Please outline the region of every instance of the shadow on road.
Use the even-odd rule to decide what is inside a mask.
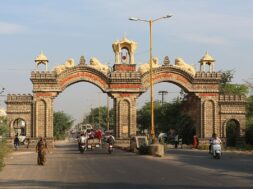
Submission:
[[[88,183],[81,182],[77,183],[48,181],[44,181],[24,180],[19,180],[21,181],[16,180],[14,181],[12,180],[11,182],[7,181],[0,181],[0,188],[12,187],[15,188],[46,188],[63,189],[61,188],[76,189],[82,188],[89,189],[95,189],[93,188],[100,189],[131,189],[166,189],[170,188],[177,189],[233,189],[233,187],[227,187],[217,186],[217,187],[198,185],[162,185],[142,184],[120,183],[92,183],[88,182]],[[249,189],[249,187],[236,187],[236,189]]]
[[[248,174],[252,175],[252,176],[244,176],[242,175],[241,177],[249,179],[253,179],[253,163],[253,157],[249,155],[243,155],[231,153],[223,153],[222,158],[218,160],[213,158],[207,151],[201,151],[179,150],[181,149],[175,150],[173,150],[175,149],[167,151],[168,155],[172,154],[171,155],[175,156],[177,161],[182,162],[189,165],[197,166],[210,169],[217,170],[217,173],[225,175],[229,175],[232,171],[232,173],[238,172],[238,175],[242,174],[240,173]]]

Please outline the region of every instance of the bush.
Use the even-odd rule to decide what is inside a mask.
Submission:
[[[2,142],[0,142],[0,171],[4,165],[4,158],[9,151],[10,151],[10,149],[7,145],[6,143]]]
[[[144,144],[140,146],[139,149],[139,154],[142,155],[147,155],[149,150],[148,146]]]

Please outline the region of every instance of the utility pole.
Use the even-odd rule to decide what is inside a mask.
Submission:
[[[164,103],[164,96],[168,94],[168,92],[166,91],[161,91],[157,92],[160,93],[158,94],[162,96],[162,106]]]
[[[101,107],[101,101],[100,97],[101,99],[100,93],[101,95],[100,91],[98,94],[99,94],[99,106],[98,110],[99,118],[98,117],[99,121],[99,128],[101,128],[101,109],[100,111]]]
[[[107,94],[107,130],[108,132],[110,128],[109,127],[109,97]]]

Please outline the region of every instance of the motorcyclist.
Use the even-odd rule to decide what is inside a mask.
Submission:
[[[111,133],[107,139],[107,143],[110,145],[113,145],[115,141],[115,139],[113,135]]]
[[[213,134],[209,141],[210,142],[209,151],[210,153],[211,151],[212,145],[217,144],[221,144],[222,142],[220,138],[218,137],[217,136],[214,132]]]
[[[86,142],[87,138],[84,133],[81,133],[78,144],[79,144],[79,149],[82,147],[80,146],[84,144],[86,147]]]

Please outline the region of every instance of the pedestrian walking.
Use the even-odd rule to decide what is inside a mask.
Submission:
[[[198,136],[195,134],[193,137],[193,148],[196,149],[198,148],[199,143]]]
[[[20,141],[19,143],[18,132],[15,136],[14,141],[14,146],[16,150],[18,149],[19,145]]]
[[[177,133],[174,138],[174,142],[176,150],[178,147],[179,141],[179,137]]]
[[[40,137],[38,142],[36,146],[36,152],[38,153],[37,162],[38,165],[45,165],[46,161],[46,149],[48,153],[49,152],[46,141],[41,137]]]

